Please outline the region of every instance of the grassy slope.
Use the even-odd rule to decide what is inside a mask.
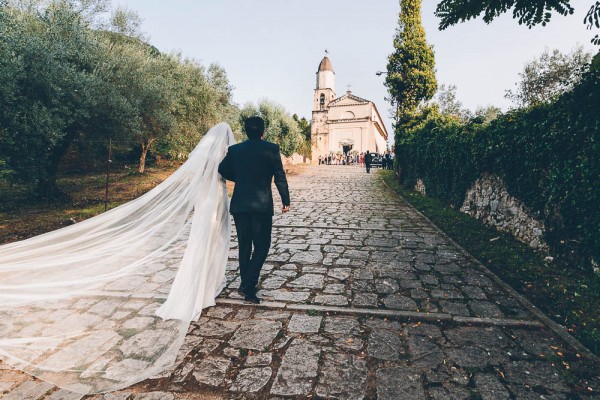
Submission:
[[[33,200],[27,194],[18,187],[11,188],[0,184],[0,245],[24,239],[64,227],[72,223],[70,218],[78,222],[104,212],[104,205],[106,176],[101,172],[88,174],[67,176],[59,178],[59,187],[72,198],[70,202],[54,203],[48,204]],[[109,209],[139,197],[160,183],[175,171],[179,164],[166,164],[158,166],[148,167],[142,176],[132,170],[122,169],[111,173],[109,192]],[[301,165],[286,166],[287,175],[295,175],[301,173],[306,166]],[[233,183],[227,182],[230,195],[233,189]]]
[[[59,187],[72,198],[70,202],[41,203],[30,198],[26,192],[21,191],[19,187],[0,187],[0,244],[21,240],[69,225],[71,218],[78,222],[104,212],[105,184],[107,179],[103,173],[92,173],[92,174],[68,176],[59,178]],[[138,197],[154,187],[165,179],[175,170],[176,166],[168,165],[161,168],[148,168],[147,173],[140,175],[132,171],[123,169],[112,173],[109,189],[109,209]]]
[[[588,275],[578,270],[556,263],[548,263],[544,261],[543,256],[516,240],[508,234],[504,234],[483,225],[476,220],[456,210],[450,209],[437,200],[403,188],[396,180],[392,171],[379,171],[385,182],[402,197],[425,215],[441,229],[482,263],[529,300],[556,322],[563,325],[596,355],[600,355],[600,275]]]

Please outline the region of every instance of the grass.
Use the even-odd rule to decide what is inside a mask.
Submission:
[[[401,186],[391,171],[380,171],[383,180],[398,194],[426,216],[449,236],[472,255],[556,322],[566,327],[568,331],[596,355],[600,355],[600,276],[555,262],[545,262],[545,255],[536,252],[510,235],[485,226],[473,218],[446,206],[439,201],[409,190]]]
[[[67,175],[60,177],[58,181],[61,190],[70,197],[70,201],[46,203],[32,198],[24,187],[16,185],[11,187],[0,182],[0,245],[21,240],[64,227],[73,223],[81,221],[104,212],[104,204],[106,177],[103,171],[94,173]],[[145,174],[139,174],[133,170],[124,168],[111,172],[108,209],[111,209],[140,196],[159,184],[176,170],[180,164],[164,162],[154,166],[147,167]],[[288,175],[292,176],[302,173],[306,167],[305,165],[286,165],[285,169]],[[230,197],[233,190],[233,183],[227,182]]]
[[[105,186],[106,178],[103,172],[86,174],[60,176],[58,183],[61,189],[71,199],[68,201],[42,202],[31,197],[25,188],[17,186],[10,187],[6,185],[0,187],[0,244],[8,243],[25,239],[72,224],[94,216],[104,212]],[[178,166],[177,164],[165,164],[148,168],[144,174],[139,174],[128,169],[123,169],[112,172],[109,187],[109,209],[134,199],[147,192],[168,177]]]

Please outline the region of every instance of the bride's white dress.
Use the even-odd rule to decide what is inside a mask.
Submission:
[[[216,296],[223,289],[230,238],[230,221],[226,186],[216,169],[235,139],[229,126],[222,122],[210,129],[180,168],[160,185],[139,198],[86,221],[20,242],[0,246],[0,359],[15,367],[58,386],[83,394],[118,390],[172,368],[191,321],[198,318],[202,309],[214,305]]]

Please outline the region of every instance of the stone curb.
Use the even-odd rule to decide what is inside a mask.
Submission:
[[[397,193],[387,184],[383,178],[378,175],[379,179],[383,183],[385,187],[397,196],[403,199],[406,204],[422,217],[440,234],[445,238],[454,246],[466,257],[479,267],[481,271],[491,279],[510,295],[514,297],[519,303],[536,317],[548,328],[577,351],[594,360],[600,363],[600,358],[595,355],[573,336],[566,331],[565,327],[555,322],[547,316],[528,300],[490,270],[443,231],[410,203]]]
[[[546,326],[538,321],[515,320],[513,319],[491,318],[469,317],[455,316],[452,317],[453,321],[459,324],[470,325],[477,325],[507,327],[521,327],[542,328]]]
[[[341,230],[360,230],[367,231],[390,232],[397,232],[397,229],[379,228],[350,227],[337,227],[313,225],[304,225],[282,224],[273,224],[273,228],[288,228],[311,229],[318,229]],[[437,232],[436,230],[428,231],[418,228],[412,228],[408,229],[404,229],[403,231],[408,232],[414,231],[423,232]]]
[[[294,203],[300,203],[321,204],[340,204],[340,202],[334,201],[326,201],[306,200],[295,200]],[[373,203],[374,202],[358,201],[344,201],[343,205],[344,204],[359,204],[372,205]],[[392,206],[397,206],[397,203],[377,203],[377,205]]]
[[[440,322],[453,323],[461,325],[499,326],[508,327],[538,328],[543,328],[545,325],[537,321],[531,321],[508,319],[485,318],[452,316],[453,315],[442,313],[422,313],[409,311],[389,310],[371,309],[348,307],[341,307],[299,304],[290,304],[279,302],[270,302],[264,301],[257,305],[240,300],[234,299],[217,299],[217,305],[243,306],[257,308],[296,311],[306,311],[329,312],[337,314],[370,316],[381,317],[386,317],[425,322]]]

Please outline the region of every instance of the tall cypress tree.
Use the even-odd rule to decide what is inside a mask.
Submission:
[[[404,128],[413,119],[419,105],[424,101],[431,99],[437,90],[437,81],[435,75],[435,61],[433,49],[427,42],[424,28],[421,23],[421,0],[400,0],[400,6],[399,25],[394,40],[394,52],[388,58],[387,69],[388,73],[385,84],[388,90],[392,104],[397,106],[397,120],[396,133],[402,135]]]

